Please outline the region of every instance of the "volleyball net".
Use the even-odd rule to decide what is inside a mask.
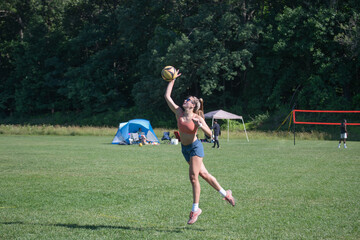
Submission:
[[[342,120],[345,119],[347,120],[347,125],[360,125],[360,119],[359,115],[360,111],[347,111],[325,110],[304,110],[294,109],[292,112],[292,119],[294,124],[302,124],[325,125],[341,125]],[[301,114],[306,116],[298,116]]]
[[[349,111],[325,110],[303,110],[295,109],[291,111],[278,128],[278,131],[289,119],[288,130],[289,131],[293,122],[294,144],[295,146],[295,127],[297,124],[314,125],[341,125],[341,124],[345,118],[347,121],[347,125],[360,126],[360,111],[355,110]]]

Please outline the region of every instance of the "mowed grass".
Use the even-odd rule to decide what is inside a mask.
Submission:
[[[122,146],[110,144],[112,137],[104,136],[17,136],[0,136],[0,239],[360,239],[360,142],[348,142],[348,149],[337,149],[337,141],[297,141],[295,147],[292,140],[246,140],[232,139],[228,142],[221,138],[221,149],[211,149],[212,144],[205,143],[205,163],[208,169],[218,180],[223,187],[232,190],[237,202],[235,208],[225,203],[217,192],[201,179],[202,188],[200,206],[204,212],[192,227],[186,224],[192,204],[192,191],[188,176],[188,167],[181,154],[180,145],[162,144],[158,146]]]

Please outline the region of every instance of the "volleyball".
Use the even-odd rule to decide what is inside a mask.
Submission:
[[[142,147],[142,143],[139,143],[139,146]]]
[[[162,78],[166,81],[170,81],[174,79],[176,71],[176,69],[172,66],[167,66],[162,69],[161,74]]]

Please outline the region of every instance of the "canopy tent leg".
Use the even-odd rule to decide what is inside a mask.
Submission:
[[[229,119],[227,119],[227,140],[229,143]]]
[[[247,134],[245,125],[243,119],[241,119],[244,127],[244,129],[246,136],[248,143],[249,141],[249,139]]]
[[[212,130],[212,133],[211,140],[213,140],[214,132],[213,128]],[[213,116],[211,126],[213,126],[214,122],[214,118]]]

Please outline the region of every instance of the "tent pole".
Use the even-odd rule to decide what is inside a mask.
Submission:
[[[211,127],[213,127],[214,121],[214,117],[212,117],[212,122]],[[214,133],[213,135],[214,130],[212,128],[212,133],[211,140],[213,140],[213,137]]]
[[[293,124],[293,128],[294,140],[294,147],[295,145],[295,121]]]
[[[248,143],[249,141],[248,136],[246,130],[246,129],[243,119],[241,118],[244,128],[244,129],[246,136]]]
[[[227,136],[227,140],[229,143],[229,119],[227,119],[228,126],[226,127],[228,128],[227,131],[228,129],[227,133],[228,131]]]

